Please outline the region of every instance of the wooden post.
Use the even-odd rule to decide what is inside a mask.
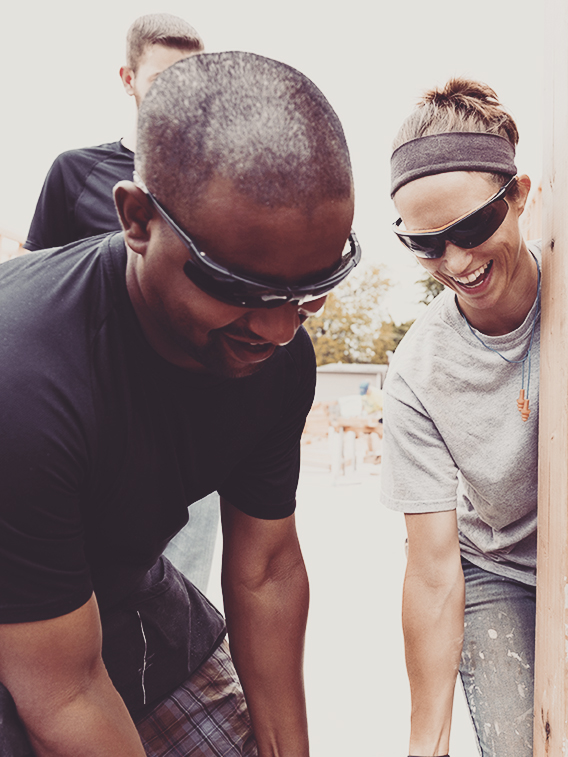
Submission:
[[[564,0],[546,0],[545,47],[545,85],[543,207],[543,273],[542,296],[539,470],[538,565],[535,685],[535,726],[534,757],[568,757],[568,300],[568,3]]]

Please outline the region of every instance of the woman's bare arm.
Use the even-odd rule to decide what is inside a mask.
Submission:
[[[407,670],[410,683],[412,701],[410,755],[448,755],[454,691],[463,642],[465,593],[463,572],[461,566],[456,511],[443,512],[406,515],[408,538],[408,560],[403,593],[403,623]]]

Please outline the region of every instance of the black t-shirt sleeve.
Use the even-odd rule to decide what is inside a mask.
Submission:
[[[259,442],[247,458],[219,489],[219,493],[236,507],[246,514],[263,519],[279,519],[287,517],[295,511],[295,498],[300,468],[300,441],[306,418],[313,402],[316,376],[315,356],[311,342],[305,330],[301,329],[296,338],[286,349],[285,379],[283,389],[285,396],[279,420]]]
[[[84,535],[80,492],[74,463],[64,449],[57,449],[64,439],[57,440],[48,432],[36,429],[33,439],[28,433],[2,434],[5,441],[0,447],[0,479],[2,483],[2,504],[0,508],[0,623],[26,622],[57,617],[75,610],[88,600],[93,590],[84,551]]]
[[[69,176],[65,169],[66,153],[57,157],[47,175],[38,200],[25,245],[26,249],[33,251],[66,245],[77,238],[74,223],[74,207],[76,196],[74,184],[69,181]]]
[[[2,325],[0,344],[0,623],[25,622],[60,616],[78,608],[88,600],[92,592],[91,576],[85,555],[83,509],[93,447],[90,434],[92,412],[90,380],[76,368],[76,353],[82,348],[71,338],[69,329],[75,326],[73,321],[54,321],[50,329],[45,327],[48,305],[41,306],[42,293],[33,302],[34,286],[28,282],[35,269],[45,265],[45,257],[32,254],[2,270],[0,317]],[[56,277],[46,282],[44,292],[66,284]]]

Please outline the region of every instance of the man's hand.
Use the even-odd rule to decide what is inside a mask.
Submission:
[[[303,680],[303,650],[309,598],[307,577],[296,533],[294,516],[279,520],[261,520],[244,514],[222,499],[221,504],[224,543],[222,581],[231,653],[245,693],[259,750],[259,757],[305,757],[309,754]]]
[[[0,679],[10,692],[38,757],[144,757],[145,753],[136,729],[122,700],[110,681],[101,657],[101,643],[102,637],[97,604],[94,595],[87,603],[74,612],[54,619],[36,622],[0,625]]]

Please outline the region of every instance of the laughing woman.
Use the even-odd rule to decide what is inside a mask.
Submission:
[[[390,507],[405,513],[408,536],[408,561],[404,586],[403,611],[406,657],[412,697],[410,754],[422,757],[448,754],[454,686],[459,669],[482,757],[532,757],[532,728],[536,562],[537,455],[540,298],[540,249],[522,239],[518,224],[531,186],[527,176],[518,176],[514,160],[518,133],[514,122],[488,86],[456,78],[440,90],[428,92],[400,129],[392,157],[392,193],[399,216],[393,231],[427,271],[447,288],[415,323],[396,352],[385,386],[383,500]]]

